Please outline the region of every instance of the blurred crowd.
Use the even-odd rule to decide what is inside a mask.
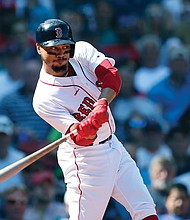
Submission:
[[[20,159],[59,138],[61,134],[52,128],[36,115],[32,106],[32,98],[41,65],[40,59],[36,52],[35,45],[35,30],[40,23],[49,18],[57,18],[65,20],[70,24],[75,41],[83,40],[91,43],[106,55],[114,58],[122,80],[121,90],[117,98],[110,104],[116,123],[116,134],[136,162],[142,175],[144,181],[153,197],[160,220],[179,220],[190,219],[190,65],[190,0],[182,0],[85,0],[0,0],[0,139],[0,169]],[[0,184],[0,220],[68,220],[66,187],[63,181],[62,173],[56,161],[56,149],[17,174]],[[124,208],[111,198],[103,220],[131,220],[130,216]]]

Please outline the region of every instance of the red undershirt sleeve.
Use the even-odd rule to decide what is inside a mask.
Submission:
[[[102,88],[109,88],[113,89],[116,93],[117,96],[119,92],[121,87],[121,80],[120,76],[118,72],[118,69],[112,65],[109,61],[110,60],[104,60],[101,64],[96,67],[95,72],[96,75],[98,79],[97,86],[101,87]]]

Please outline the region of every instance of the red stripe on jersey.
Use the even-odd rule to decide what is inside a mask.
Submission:
[[[76,85],[71,85],[73,84],[65,86],[61,85],[52,84],[44,82],[45,81],[40,80],[40,82],[47,85],[52,86],[63,88],[72,87],[77,87],[84,91],[94,100],[95,100],[93,96],[82,87],[78,85],[74,84]]]

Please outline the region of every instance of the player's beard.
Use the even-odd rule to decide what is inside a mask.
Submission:
[[[69,71],[68,70],[68,60],[65,58],[58,58],[56,61],[56,63],[60,63],[59,64],[63,63],[65,64],[58,66],[60,65],[56,66],[58,65],[52,65],[52,70],[56,73],[60,73]]]
[[[68,59],[64,58],[60,59],[56,59],[52,60],[52,58],[50,59],[44,59],[44,57],[42,57],[43,64],[46,72],[53,75],[58,76],[63,76],[67,74],[69,63],[68,64]]]
[[[52,66],[52,70],[57,73],[61,73],[62,72],[67,71],[68,68],[66,64],[65,65],[59,66]]]

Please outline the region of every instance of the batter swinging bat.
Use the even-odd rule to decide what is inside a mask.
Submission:
[[[73,130],[73,131],[66,135],[53,142],[46,146],[27,156],[15,162],[0,170],[0,182],[2,182],[16,174],[31,164],[45,155],[56,148],[57,147],[62,143],[66,141],[70,136],[71,134],[75,135],[77,134],[77,130]]]

